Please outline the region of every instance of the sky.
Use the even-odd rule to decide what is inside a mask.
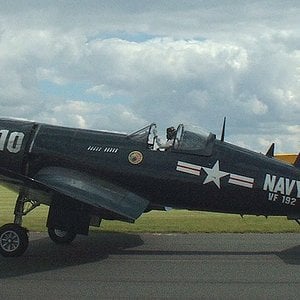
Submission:
[[[176,126],[180,123],[200,126],[220,136],[223,117],[227,116],[226,141],[260,152],[266,152],[272,142],[276,142],[276,153],[300,151],[300,1],[253,1],[224,1],[179,0],[157,1],[153,0],[67,1],[0,1],[0,117],[12,117],[65,126],[125,132],[129,133],[155,121],[162,133],[169,126]]]

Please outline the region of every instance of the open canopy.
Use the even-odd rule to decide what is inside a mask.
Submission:
[[[193,126],[180,124],[177,129],[177,133],[176,138],[174,142],[174,149],[183,150],[203,150],[207,148],[207,146],[215,140],[215,135],[204,130],[196,126]]]
[[[196,126],[193,126],[180,124],[177,128],[176,132],[176,136],[170,149],[174,151],[194,152],[198,154],[204,154],[208,155],[211,153],[214,142],[217,137],[213,134],[208,132]],[[156,139],[158,138],[157,133],[157,128],[155,123],[153,123],[127,136],[131,139],[144,144],[149,148],[153,148]]]

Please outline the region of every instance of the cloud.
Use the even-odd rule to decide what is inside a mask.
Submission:
[[[91,87],[92,88],[87,89],[87,93],[93,93],[99,95],[101,98],[106,99],[111,98],[115,93],[115,91],[111,89],[106,85],[102,84]]]
[[[203,126],[218,133],[224,116],[228,118],[228,140],[262,152],[270,142],[277,141],[279,151],[299,151],[300,75],[300,5],[293,1],[273,1],[271,6],[268,1],[250,1],[246,3],[210,1],[193,1],[185,2],[172,0],[165,3],[149,1],[91,1],[85,2],[49,1],[28,5],[27,1],[1,5],[0,20],[0,107],[2,116],[13,116],[64,125],[123,131],[132,131],[154,121],[164,127],[183,122]]]

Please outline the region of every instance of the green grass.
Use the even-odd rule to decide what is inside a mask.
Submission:
[[[194,233],[205,232],[209,233],[224,232],[237,232],[241,233],[254,232],[264,233],[291,232],[295,232],[300,233],[300,226],[295,222],[289,221],[283,217],[270,217],[267,219],[264,217],[246,216],[243,218],[237,215],[202,212],[192,212],[184,210],[174,210],[167,212],[154,211],[143,215],[133,224],[116,221],[103,221],[100,228],[92,229],[97,231],[128,232],[174,233],[176,232],[185,233]],[[0,186],[1,203],[0,208],[0,225],[7,223],[12,222],[14,217],[13,213],[16,196],[16,194]],[[25,216],[23,225],[32,231],[46,231],[46,221],[48,210],[48,206],[40,206]]]

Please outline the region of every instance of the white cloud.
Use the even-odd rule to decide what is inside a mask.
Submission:
[[[300,4],[296,1],[272,1],[251,1],[241,3],[235,1],[185,2],[172,0],[163,3],[150,1],[90,1],[86,2],[56,1],[45,1],[31,5],[24,1],[1,4],[0,20],[0,105],[1,115],[27,118],[54,124],[115,130],[130,131],[149,122],[155,121],[163,127],[182,122],[197,124],[218,132],[224,116],[228,117],[230,140],[262,152],[270,141],[277,140],[279,151],[299,151],[300,75]],[[64,88],[79,91],[76,96],[61,92]],[[41,85],[42,81],[51,82],[51,86],[45,91]]]
[[[39,80],[47,80],[58,85],[63,85],[68,83],[68,81],[66,78],[62,77],[58,74],[58,71],[53,68],[48,69],[46,68],[39,68],[39,66],[36,70],[36,78]]]
[[[102,98],[107,99],[112,97],[116,92],[108,87],[108,86],[104,84],[100,84],[92,87],[88,89],[87,88],[87,93],[93,93],[101,96]]]
[[[255,94],[253,95],[246,95],[242,93],[239,98],[239,101],[240,99],[242,105],[240,108],[240,110],[244,112],[244,114],[250,114],[251,117],[253,117],[253,115],[265,115],[268,111],[268,105],[267,105],[260,100],[259,100]]]

